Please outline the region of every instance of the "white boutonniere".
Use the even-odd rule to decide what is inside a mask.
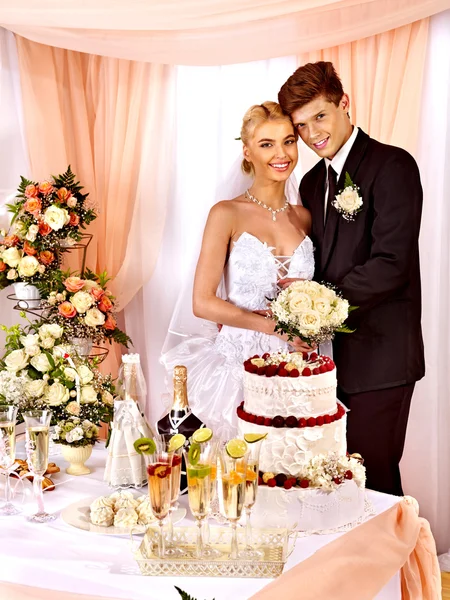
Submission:
[[[362,210],[363,201],[361,196],[359,194],[359,187],[354,184],[348,172],[345,173],[344,188],[337,194],[332,202],[333,207],[340,213],[345,220],[354,222],[356,214]]]

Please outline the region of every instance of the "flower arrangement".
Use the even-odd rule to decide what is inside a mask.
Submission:
[[[289,341],[297,336],[309,344],[316,344],[333,339],[335,332],[351,333],[351,329],[344,325],[349,313],[355,307],[350,307],[348,301],[344,299],[330,286],[307,280],[300,280],[294,282],[280,292],[276,299],[270,301],[270,306],[276,325],[275,331],[287,334]]]
[[[1,232],[3,238],[0,242],[0,290],[12,283],[20,281],[31,283],[48,280],[54,270],[59,268],[61,252],[66,251],[62,246],[81,241],[81,230],[96,218],[95,209],[86,207],[88,194],[82,194],[82,188],[69,167],[66,172],[47,181],[35,182],[22,177],[14,203],[6,205],[13,216],[8,234]]]
[[[92,339],[96,343],[106,340],[114,341],[127,347],[131,340],[125,333],[118,328],[115,316],[116,307],[115,298],[106,286],[109,279],[105,271],[97,275],[88,269],[83,278],[68,271],[59,271],[55,272],[52,280],[39,286],[42,300],[41,306],[45,308],[45,317],[48,322],[56,324],[63,328],[62,342],[68,342],[71,337]]]
[[[95,360],[89,362],[74,355],[72,360],[67,352],[67,346],[62,343],[63,329],[59,324],[35,322],[24,328],[17,324],[10,328],[2,327],[6,334],[6,353],[0,361],[0,404],[16,404],[19,408],[19,412],[31,408],[49,407],[53,411],[52,424],[70,417],[78,417],[82,421],[87,420],[95,424],[102,422],[108,423],[112,420],[114,387],[110,376],[103,376],[95,366]]]
[[[345,172],[344,189],[339,192],[332,201],[332,205],[342,216],[346,221],[354,221],[357,213],[359,213],[362,209],[363,202],[362,198],[359,194],[359,187],[354,184],[348,172]]]
[[[54,429],[54,433],[52,437],[54,442],[64,445],[69,445],[73,447],[79,447],[93,445],[98,441],[98,435],[99,431],[98,427],[87,419],[83,420],[77,417],[68,417],[70,418],[58,422]]]

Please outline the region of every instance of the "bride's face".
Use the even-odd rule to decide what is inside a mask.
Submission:
[[[268,121],[256,127],[254,134],[248,145],[244,146],[243,153],[246,160],[252,163],[255,174],[255,178],[262,178],[277,181],[286,181],[290,176],[298,161],[298,150],[293,125],[289,122],[285,120]]]

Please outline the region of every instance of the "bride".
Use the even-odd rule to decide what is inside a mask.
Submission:
[[[312,279],[314,271],[313,244],[308,236],[311,226],[310,213],[302,206],[290,204],[286,196],[286,184],[298,161],[297,134],[290,119],[276,102],[266,102],[251,107],[244,116],[241,132],[243,147],[242,171],[253,177],[252,186],[234,199],[219,202],[212,207],[207,220],[194,280],[192,309],[196,317],[215,323],[213,335],[191,335],[160,357],[170,377],[176,364],[184,364],[188,369],[188,393],[193,412],[208,426],[226,435],[234,434],[236,421],[235,411],[242,398],[243,361],[254,355],[289,348],[302,351],[312,350],[298,338],[288,344],[285,336],[274,332],[275,322],[266,315],[267,300],[276,296],[278,280],[286,278]]]

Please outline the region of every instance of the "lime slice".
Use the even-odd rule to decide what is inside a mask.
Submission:
[[[193,433],[192,438],[195,443],[199,444],[204,443],[208,441],[213,437],[213,433],[211,429],[210,429],[206,427],[197,430]]]
[[[246,453],[248,448],[247,444],[244,440],[238,439],[231,439],[226,445],[226,450],[229,456],[235,459],[242,458]]]
[[[244,441],[250,444],[255,443],[264,439],[267,437],[267,433],[262,434],[254,433],[248,433],[244,434]]]
[[[134,442],[134,448],[138,454],[145,454],[149,455],[154,453],[156,449],[156,444],[152,439],[148,438],[140,438]]]
[[[200,457],[201,452],[200,445],[196,443],[192,443],[189,449],[188,456],[188,460],[190,464],[195,466],[197,464]]]
[[[182,434],[178,433],[171,438],[169,442],[169,447],[168,445],[169,452],[175,452],[181,448],[183,448],[182,447],[186,441],[186,437]]]

